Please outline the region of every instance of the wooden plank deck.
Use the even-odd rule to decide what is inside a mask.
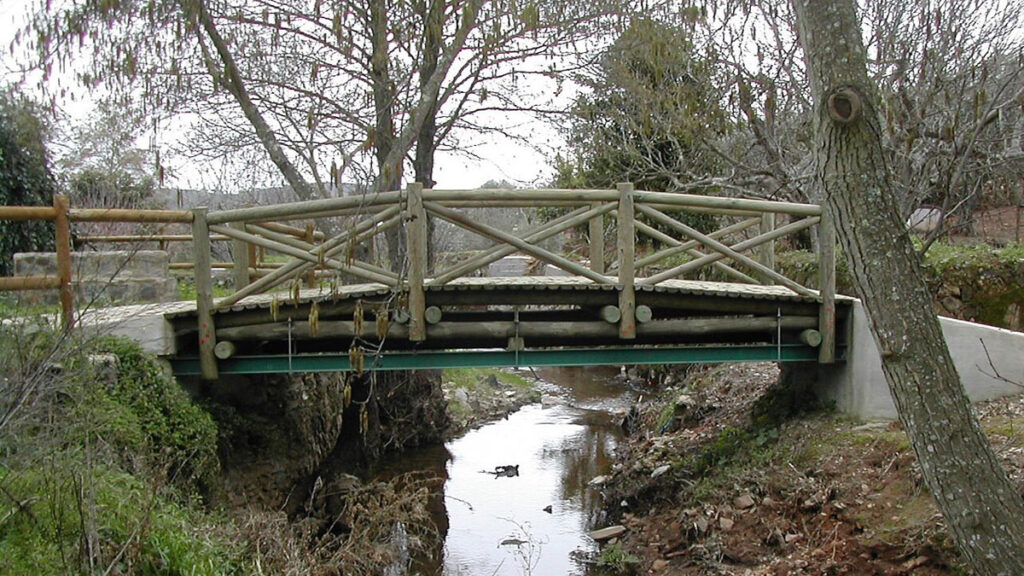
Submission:
[[[615,285],[597,284],[583,277],[489,277],[456,279],[442,286],[426,286],[427,293],[448,292],[541,292],[550,291],[573,292],[614,292],[619,288]],[[638,291],[662,294],[789,302],[814,303],[816,299],[798,294],[785,287],[685,280],[667,280],[655,286],[637,286]],[[216,310],[216,314],[224,315],[234,312],[260,309],[269,310],[275,298],[281,305],[302,304],[359,299],[374,299],[391,295],[392,289],[382,284],[369,283],[340,286],[333,290],[325,288],[301,290],[296,301],[288,291],[250,296],[228,308]],[[142,316],[163,316],[169,319],[196,317],[196,301],[179,301],[175,302],[95,308],[84,311],[80,321],[86,324],[107,324]],[[837,302],[850,303],[855,299],[848,296],[836,295]],[[544,296],[538,295],[536,305],[545,305]]]
[[[460,278],[441,286],[425,286],[426,293],[451,292],[555,292],[616,292],[619,286],[611,284],[599,284],[585,278],[571,277],[498,277]],[[818,301],[812,297],[801,295],[785,287],[685,280],[667,280],[655,286],[636,286],[639,292],[696,296],[710,296],[739,299],[813,303]],[[393,289],[382,284],[368,283],[342,286],[335,288],[303,289],[295,300],[288,291],[250,296],[226,309],[218,309],[216,313],[220,315],[255,309],[269,309],[275,299],[282,305],[378,298],[390,295]],[[177,302],[175,303],[144,305],[102,309],[104,314],[116,315],[131,314],[162,314],[169,318],[195,317],[195,302]],[[852,302],[853,298],[837,295],[837,301]],[[545,305],[545,297],[538,294],[536,305]]]

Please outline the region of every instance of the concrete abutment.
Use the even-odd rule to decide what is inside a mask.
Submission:
[[[1016,332],[954,319],[940,317],[941,326],[959,375],[971,401],[981,401],[1024,392],[1024,333]],[[869,328],[866,314],[861,301],[853,304],[850,317],[851,329],[846,361],[832,365],[810,366],[817,369],[815,391],[822,400],[833,402],[838,410],[866,420],[888,420],[897,418],[897,412],[882,370],[881,357]]]

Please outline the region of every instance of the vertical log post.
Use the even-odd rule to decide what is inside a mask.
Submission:
[[[196,288],[199,353],[201,377],[206,380],[214,380],[218,378],[218,367],[215,352],[215,328],[212,314],[213,304],[210,235],[207,220],[207,207],[194,208],[192,227],[194,258],[194,277]]]
[[[834,224],[830,213],[826,206],[822,206],[821,220],[818,226],[819,242],[819,294],[821,302],[819,316],[819,330],[822,339],[819,349],[819,363],[826,364],[834,363],[835,359],[836,330],[835,321],[836,317],[835,296],[836,269],[835,252],[836,241]]]
[[[409,268],[408,272],[409,292],[408,300],[409,310],[409,340],[414,341],[424,341],[426,337],[425,302],[424,283],[427,261],[427,219],[423,204],[422,195],[423,185],[419,183],[410,183],[407,188],[408,195],[407,204],[406,227]]]
[[[258,256],[259,254],[255,245],[247,243],[248,253],[248,261],[254,273],[254,275],[258,275],[260,263]],[[249,278],[252,280],[252,277]]]
[[[604,230],[603,223],[604,215],[599,215],[590,219],[588,225],[590,266],[593,271],[601,274],[605,273],[604,250]],[[600,208],[600,203],[594,203],[591,208]]]
[[[619,295],[619,306],[621,313],[619,325],[619,338],[624,339],[636,339],[635,264],[635,233],[633,192],[634,188],[631,183],[618,183],[617,188],[620,195],[618,209],[617,226],[618,230],[617,245],[617,253],[619,265],[619,281],[621,288]]]
[[[234,267],[232,272],[233,276],[233,286],[236,291],[240,290],[249,284],[250,280],[249,270],[250,266],[250,249],[251,245],[242,240],[236,239],[232,239],[231,245],[232,257]],[[233,222],[229,225],[234,229],[245,232],[245,222]]]
[[[55,212],[55,242],[58,276],[60,282],[59,291],[59,300],[61,308],[61,317],[63,329],[68,329],[74,326],[74,312],[73,293],[71,284],[72,274],[71,249],[71,234],[69,214],[69,202],[67,196],[58,194],[53,196],[53,205]]]
[[[305,241],[312,246],[315,241],[315,237],[314,233],[315,229],[313,222],[307,222],[305,229]],[[316,288],[316,272],[318,265],[310,268],[305,279],[308,288]]]
[[[759,263],[772,270],[775,270],[775,242],[772,240],[757,247],[757,255]],[[763,235],[774,231],[776,215],[772,212],[762,213],[759,233]],[[764,284],[772,284],[772,280],[767,277],[762,277],[760,281]]]

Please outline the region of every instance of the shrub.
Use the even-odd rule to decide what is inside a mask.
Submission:
[[[229,574],[239,572],[240,553],[229,525],[181,497],[217,473],[215,424],[161,368],[158,362],[132,343],[122,339],[76,340],[71,334],[52,330],[43,322],[0,326],[0,415],[0,574],[122,573],[139,574]],[[117,355],[117,375],[95,356],[103,351]]]
[[[98,352],[115,354],[119,360],[118,376],[112,386],[92,386],[87,394],[92,404],[85,408],[95,413],[106,407],[106,413],[102,415],[108,427],[124,443],[124,447],[138,453],[143,447],[140,442],[147,445],[152,463],[163,466],[169,475],[182,481],[197,480],[203,482],[212,480],[219,467],[217,456],[217,428],[211,416],[192,401],[185,390],[163,369],[155,358],[145,353],[136,343],[124,338],[107,337],[98,341],[95,348]]]

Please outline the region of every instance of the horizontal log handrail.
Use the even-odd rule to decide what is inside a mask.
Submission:
[[[57,276],[13,276],[11,277],[0,277],[0,291],[18,291],[48,289],[59,289],[61,285],[61,279]]]
[[[72,222],[112,222],[135,223],[191,223],[193,219],[193,212],[188,210],[153,210],[149,209],[83,208],[78,209],[70,209],[67,214]]]

